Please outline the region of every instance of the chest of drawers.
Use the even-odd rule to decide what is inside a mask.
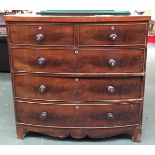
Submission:
[[[88,136],[92,138],[100,138],[117,135],[125,133],[131,135],[134,141],[140,141],[141,135],[144,92],[147,36],[148,24],[150,17],[144,16],[67,16],[5,16],[7,27],[11,70],[15,112],[16,117],[17,137],[22,139],[28,131],[37,132],[52,136],[61,138],[70,136],[79,139]]]

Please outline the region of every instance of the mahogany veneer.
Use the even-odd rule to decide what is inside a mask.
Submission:
[[[69,136],[80,139],[86,136],[93,138],[101,138],[125,133],[131,135],[134,141],[140,141],[141,137],[142,117],[144,94],[146,55],[147,50],[146,45],[148,25],[150,17],[146,16],[88,16],[66,16],[32,16],[28,16],[5,16],[7,27],[12,80],[16,118],[17,134],[17,138],[23,138],[27,132],[32,131],[41,133],[52,136],[61,138]]]

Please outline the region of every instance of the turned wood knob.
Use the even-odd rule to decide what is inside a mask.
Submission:
[[[114,34],[110,34],[109,37],[112,41],[115,41],[117,38],[118,37],[117,34],[113,33]]]
[[[107,89],[108,93],[113,94],[115,91],[115,87],[111,86],[107,86],[109,87]]]
[[[113,120],[114,119],[114,115],[111,113],[107,113],[106,117],[107,117],[108,120]]]
[[[47,112],[41,112],[40,117],[41,120],[45,120],[47,117]]]
[[[45,85],[40,85],[39,90],[40,93],[43,93],[47,91],[47,86]]]
[[[36,37],[37,42],[38,41],[42,41],[44,39],[44,35],[42,34],[37,34]]]
[[[114,59],[109,59],[108,63],[110,67],[115,67],[116,65],[116,60]]]
[[[46,61],[46,58],[42,57],[41,56],[38,60],[37,58],[37,64],[40,66],[44,65]]]

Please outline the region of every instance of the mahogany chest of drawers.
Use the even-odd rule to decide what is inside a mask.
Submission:
[[[147,34],[148,24],[150,17],[146,16],[81,16],[39,16],[5,16],[7,27],[11,70],[14,99],[14,104],[16,117],[17,137],[22,139],[28,131],[37,132],[56,137],[65,137],[69,136],[80,139],[88,136],[92,138],[100,138],[117,135],[125,133],[131,135],[134,141],[140,141],[141,137],[142,118],[145,76]]]

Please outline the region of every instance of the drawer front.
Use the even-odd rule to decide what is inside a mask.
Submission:
[[[60,49],[47,49],[27,48],[23,49],[17,48],[12,48],[11,51],[13,66],[13,71],[39,72],[62,73],[132,73],[143,72],[144,66],[144,57],[145,57],[144,53],[144,49],[106,49],[102,50],[82,49],[77,50],[71,49],[62,50]]]
[[[139,123],[139,119],[140,105],[139,103],[124,103],[112,104],[96,105],[98,104],[90,105],[76,105],[52,104],[54,105],[46,104],[37,104],[22,102],[24,103],[16,102],[17,118],[17,122],[37,125],[41,125],[57,127],[81,127],[79,128],[86,127],[106,127],[130,125],[137,124]]]
[[[19,44],[25,44],[46,45],[73,45],[74,43],[74,29],[72,25],[54,24],[41,25],[37,24],[36,25],[32,24],[28,25],[9,25],[9,32],[10,38],[9,36],[10,42],[10,43]]]
[[[17,75],[15,76],[14,77],[15,92],[15,96],[18,97],[34,99],[55,100],[89,100],[87,101],[94,100],[115,99],[122,99],[139,98],[141,93],[141,83],[142,77],[117,78],[61,78],[42,76],[36,76]]]
[[[140,23],[142,24],[107,24],[91,25],[80,25],[79,30],[79,37],[80,37],[79,41],[79,45],[101,46],[108,45],[112,46],[113,45],[120,45],[118,46],[127,45],[146,44],[146,36],[145,36],[147,29],[147,25],[144,23]]]

